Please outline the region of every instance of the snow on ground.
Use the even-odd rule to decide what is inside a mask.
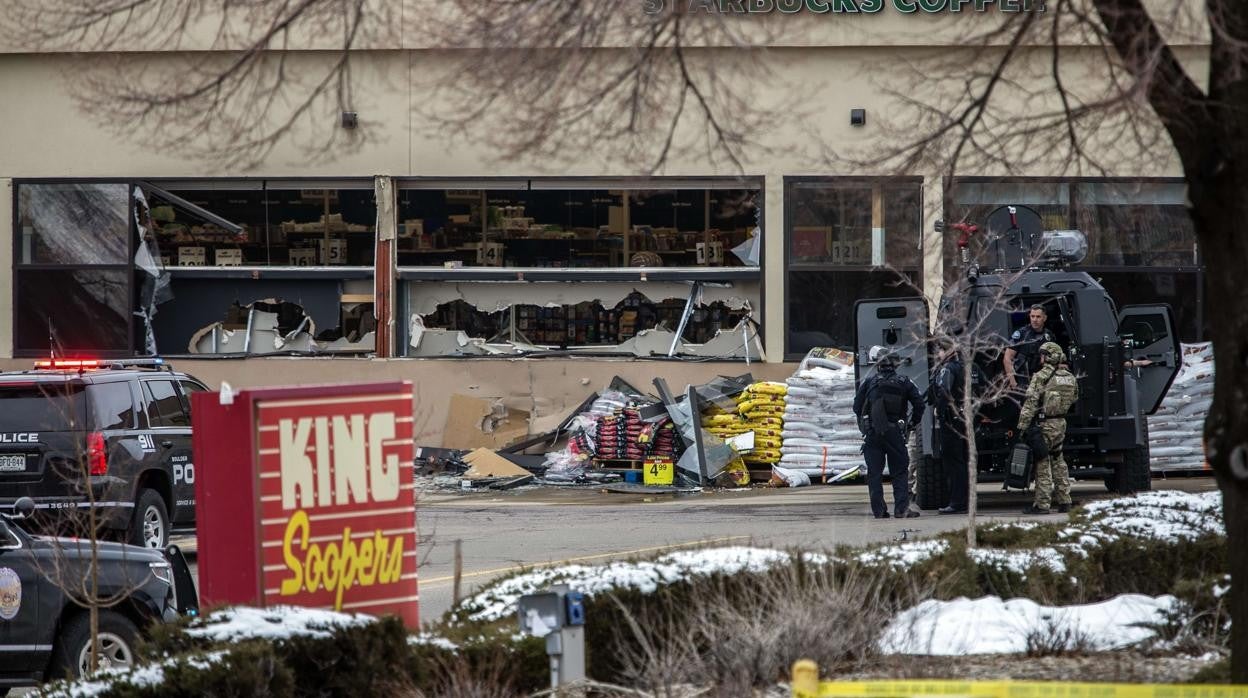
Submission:
[[[1022,550],[1012,550],[985,548],[976,548],[968,551],[971,558],[977,565],[998,567],[1024,576],[1030,568],[1037,565],[1047,567],[1056,573],[1063,573],[1066,569],[1065,560],[1059,552],[1051,548],[1045,548]]]
[[[943,554],[949,550],[949,543],[944,540],[920,540],[884,546],[860,553],[855,558],[860,564],[868,566],[877,566],[888,565],[898,569],[906,569],[926,560]]]
[[[490,622],[515,614],[517,601],[521,596],[543,590],[553,584],[567,584],[576,590],[591,595],[617,590],[632,589],[651,594],[661,585],[671,584],[692,577],[719,574],[731,575],[746,572],[756,573],[789,564],[792,559],[788,553],[778,550],[736,546],[679,551],[666,554],[653,561],[613,562],[602,565],[571,565],[535,570],[509,578],[467,600],[464,606],[474,610],[469,616],[472,620]],[[826,563],[826,557],[812,553],[805,559],[814,564]]]
[[[196,621],[186,632],[189,636],[220,642],[260,639],[278,640],[298,636],[305,636],[321,638],[329,637],[333,628],[367,624],[375,621],[374,617],[362,614],[347,614],[325,610],[286,606],[275,606],[267,608],[256,608],[239,606],[216,611]]]
[[[408,645],[427,645],[437,647],[452,652],[457,652],[459,648],[455,643],[446,638],[426,632],[415,635],[408,636]]]
[[[1073,649],[1101,651],[1124,648],[1151,638],[1155,632],[1141,624],[1163,622],[1167,612],[1175,608],[1178,601],[1172,596],[1150,597],[1128,593],[1097,604],[1057,607],[1043,606],[1023,597],[1006,601],[994,596],[972,600],[964,598],[947,601],[930,600],[899,614],[889,626],[880,642],[881,651],[890,654],[949,655],[1022,653],[1027,651],[1029,637],[1046,647],[1063,646]]]
[[[1102,533],[1117,533],[1174,542],[1198,538],[1204,535],[1224,533],[1221,493],[1217,491],[1196,494],[1169,490],[1144,492],[1134,497],[1117,498],[1092,502],[1084,506],[1084,512]]]
[[[105,693],[115,686],[124,684],[130,686],[144,688],[155,688],[164,684],[166,670],[180,665],[203,672],[221,660],[225,653],[217,651],[202,655],[167,659],[158,663],[124,669],[114,668],[103,669],[91,677],[53,687],[49,690],[40,694],[46,698],[94,698]]]

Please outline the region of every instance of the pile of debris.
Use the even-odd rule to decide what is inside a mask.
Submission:
[[[662,379],[654,380],[657,395],[642,391],[617,376],[604,391],[592,395],[551,432],[516,440],[503,447],[455,450],[422,448],[418,455],[418,473],[459,479],[461,489],[507,489],[528,485],[599,485],[621,480],[633,485],[681,490],[705,487],[740,487],[772,478],[771,466],[780,459],[780,436],[786,387],[783,383],[755,382],[750,374],[733,377],[723,375],[703,385],[687,386],[682,393],[674,395]],[[501,414],[494,425],[493,411],[481,409],[494,428],[488,431],[501,435],[507,419]],[[715,426],[728,418],[735,424],[728,429]],[[546,452],[532,455],[525,452],[537,448]],[[750,466],[763,466],[751,473]]]
[[[369,353],[375,351],[375,320],[371,301],[343,304],[339,326],[317,333],[315,322],[299,304],[271,298],[243,305],[236,301],[228,308],[224,319],[202,328],[194,334],[189,343],[188,352],[192,354],[227,355],[301,354],[330,353]]]

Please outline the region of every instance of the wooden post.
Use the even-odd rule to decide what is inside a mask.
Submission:
[[[462,540],[457,538],[454,542],[454,561],[453,584],[453,593],[452,608],[458,608],[462,598],[461,593],[462,569],[463,565],[462,552]]]
[[[375,179],[375,197],[377,204],[377,216],[375,228],[374,295],[374,315],[376,322],[375,353],[378,358],[392,358],[395,353],[395,305],[394,300],[397,284],[397,252],[395,240],[397,236],[397,213],[392,178],[378,175]]]

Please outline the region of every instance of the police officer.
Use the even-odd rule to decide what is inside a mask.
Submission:
[[[1023,511],[1027,514],[1048,514],[1053,496],[1057,498],[1057,511],[1068,512],[1072,503],[1068,470],[1062,451],[1066,428],[1066,414],[1078,399],[1079,391],[1076,377],[1065,367],[1066,355],[1059,345],[1053,342],[1046,342],[1039,347],[1043,365],[1031,379],[1018,423],[1018,433],[1023,435],[1036,419],[1048,454],[1035,461],[1036,478],[1035,499],[1033,504]]]
[[[878,353],[876,374],[863,381],[856,393],[852,408],[864,437],[863,452],[866,465],[871,508],[875,518],[888,518],[889,514],[884,497],[882,479],[886,459],[891,476],[895,516],[911,518],[920,516],[918,512],[908,509],[908,477],[909,461],[906,444],[906,430],[916,428],[922,419],[923,401],[917,386],[907,377],[896,372],[897,357],[890,350],[884,349]]]
[[[1039,347],[1046,342],[1056,342],[1055,336],[1046,327],[1047,313],[1042,305],[1032,305],[1029,311],[1029,325],[1013,332],[1010,338],[1010,346],[1004,351],[1003,364],[1004,374],[1010,388],[1017,390],[1026,389],[1030,376],[1040,368]]]
[[[933,405],[934,426],[942,467],[950,493],[949,503],[937,511],[941,514],[963,514],[968,510],[968,446],[962,408],[964,394],[964,368],[961,356],[956,349],[949,348],[944,359],[935,373],[929,398]]]

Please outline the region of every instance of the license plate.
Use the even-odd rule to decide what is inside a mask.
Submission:
[[[26,469],[26,455],[0,455],[0,472],[20,472]]]

